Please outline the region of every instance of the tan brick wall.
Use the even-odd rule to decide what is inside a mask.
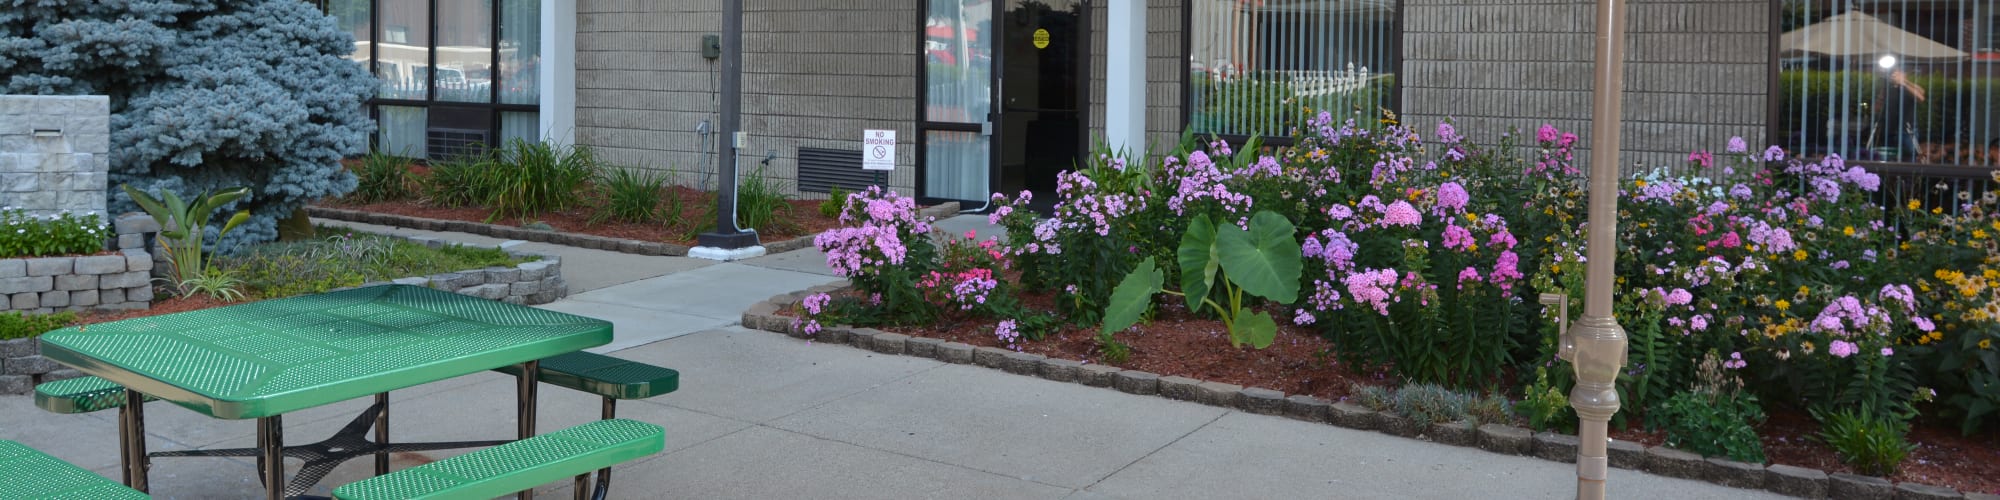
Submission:
[[[1587,137],[1590,117],[1595,23],[1595,3],[1569,1],[1407,0],[1405,15],[1404,109],[1406,121],[1426,127],[1447,116],[1482,140],[1491,140],[1512,125],[1529,131],[1545,122]],[[1629,5],[1623,165],[1681,166],[1689,150],[1721,148],[1731,136],[1743,136],[1755,145],[1765,142],[1770,8],[1763,0],[1631,1]]]
[[[799,147],[858,149],[863,129],[895,129],[902,144],[892,185],[907,191],[914,181],[915,60],[920,32],[918,2],[885,0],[752,0],[744,2],[742,129],[752,136],[741,152],[740,166],[745,174],[760,166],[768,149],[778,155],[767,170],[771,176],[792,186],[796,181],[796,154]],[[702,120],[719,129],[719,64],[700,57],[701,36],[721,33],[722,5],[718,0],[578,0],[577,141],[596,148],[607,161],[629,167],[671,170],[680,184],[700,186],[714,167],[713,154],[702,155],[703,138],[694,132]]]

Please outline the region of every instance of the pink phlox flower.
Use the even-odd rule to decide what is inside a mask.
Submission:
[[[1445,182],[1437,188],[1438,205],[1439,209],[1433,213],[1441,216],[1445,215],[1447,209],[1453,213],[1462,212],[1469,201],[1469,194],[1463,186],[1456,182]]]
[[[1560,133],[1554,126],[1547,124],[1542,124],[1537,131],[1537,141],[1543,143],[1551,143],[1556,141],[1560,137]]]
[[[1737,136],[1733,136],[1728,140],[1726,152],[1733,153],[1744,153],[1748,151],[1748,145],[1744,138]]]
[[[1383,216],[1381,223],[1384,226],[1405,226],[1414,227],[1420,225],[1422,221],[1422,216],[1414,207],[1404,200],[1398,200],[1388,205],[1382,212]]]
[[[1713,166],[1713,154],[1705,150],[1701,150],[1690,153],[1687,158],[1687,161],[1698,163],[1703,168],[1709,168]]]
[[[1860,350],[1856,344],[1842,340],[1834,340],[1829,344],[1828,353],[1838,358],[1845,358],[1857,353]]]
[[[1468,250],[1476,241],[1469,230],[1452,223],[1446,226],[1442,233],[1442,243],[1446,248],[1460,250]]]

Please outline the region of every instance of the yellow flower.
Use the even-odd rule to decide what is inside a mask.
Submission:
[[[1979,349],[1991,349],[1991,339],[1982,339],[1978,344]]]
[[[1846,236],[1854,236],[1856,231],[1852,226],[1846,226],[1843,230],[1843,234]]]
[[[1978,239],[1982,240],[1987,237],[1987,233],[1983,230],[1975,229],[1971,234],[1974,239]]]
[[[1807,341],[1801,343],[1804,351],[1808,354],[1814,353],[1815,347],[1814,342]]]
[[[1791,305],[1789,301],[1783,299],[1779,299],[1773,304],[1776,308],[1782,311],[1788,310]]]
[[[2000,279],[2000,270],[1990,269],[1985,269],[1982,273],[1983,277],[1989,280]]]
[[[1704,245],[1700,245],[1695,249],[1699,252],[1705,252],[1709,249]]]
[[[1647,185],[1646,181],[1642,180],[1635,180],[1635,183],[1637,187],[1642,188],[1646,187]]]
[[[1907,205],[1908,209],[1913,210],[1921,210],[1921,201],[1914,199],[1909,200]]]
[[[1798,294],[1802,295],[1806,295],[1810,293],[1810,288],[1804,285],[1800,285],[1798,289]]]
[[[1561,266],[1559,265],[1552,265],[1551,268],[1551,272],[1554,273],[1560,273],[1561,271]]]
[[[1807,256],[1807,252],[1801,249],[1802,250],[1795,250],[1792,255],[1796,261],[1802,261],[1806,260]]]
[[[1936,214],[1941,214],[1942,212],[1942,207],[1935,207],[1931,209],[1931,213],[1935,215]]]

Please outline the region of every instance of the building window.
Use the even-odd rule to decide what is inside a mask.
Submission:
[[[379,127],[374,144],[381,151],[418,158],[440,159],[499,144],[508,138],[538,140],[538,82],[540,6],[537,0],[325,0],[324,6],[341,28],[355,36],[355,52],[347,58],[369,67],[379,80],[378,92],[368,103]]]
[[[1186,12],[1188,27],[1188,128],[1199,134],[1283,136],[1311,113],[1323,111],[1364,123],[1374,123],[1382,111],[1394,109],[1400,32],[1396,0],[1189,0]]]
[[[1926,165],[2000,165],[2000,80],[2000,53],[1995,53],[1991,7],[1980,2],[1941,2],[1910,0],[1884,0],[1847,5],[1799,1],[1784,3],[1778,62],[1778,113],[1774,140],[1787,149],[1813,159],[1834,153],[1851,160]]]

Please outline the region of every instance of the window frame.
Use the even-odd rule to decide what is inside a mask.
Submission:
[[[433,72],[425,70],[425,96],[419,99],[381,97],[379,92],[380,70],[380,43],[394,43],[383,39],[390,30],[381,24],[383,3],[399,1],[424,1],[428,12],[429,35],[426,40],[426,68],[435,68],[437,63],[439,18],[438,13],[440,0],[366,0],[369,4],[369,22],[368,59],[365,69],[378,84],[363,103],[370,120],[380,124],[380,106],[424,108],[427,116],[433,108],[473,109],[486,115],[485,133],[493,143],[503,140],[502,121],[503,113],[513,112],[542,113],[540,98],[535,105],[503,103],[500,93],[502,88],[498,69],[501,62],[502,24],[505,14],[505,0],[487,0],[491,9],[489,20],[488,92],[484,102],[439,101]],[[368,146],[372,149],[380,147],[380,133],[371,133]],[[316,0],[322,12],[331,14],[331,0]],[[544,131],[536,130],[535,136],[540,139]],[[431,159],[428,151],[420,161]],[[537,81],[537,89],[547,83]],[[486,144],[489,149],[501,144]],[[427,117],[426,129],[430,129]]]
[[[1193,78],[1190,65],[1193,47],[1193,18],[1194,0],[1181,1],[1179,33],[1181,42],[1177,66],[1180,93],[1178,107],[1180,111],[1179,125],[1182,133],[1189,132],[1192,118]],[[1407,0],[1394,0],[1393,17],[1390,33],[1386,34],[1385,39],[1392,39],[1386,58],[1395,62],[1397,84],[1388,91],[1388,101],[1394,104],[1394,111],[1400,116],[1406,107],[1403,101],[1404,69],[1406,65],[1404,50]],[[1235,147],[1247,142],[1251,136],[1243,134],[1209,134],[1195,136],[1199,138],[1215,137]],[[1267,146],[1287,147],[1293,145],[1293,138],[1284,135],[1260,136],[1260,142]]]

